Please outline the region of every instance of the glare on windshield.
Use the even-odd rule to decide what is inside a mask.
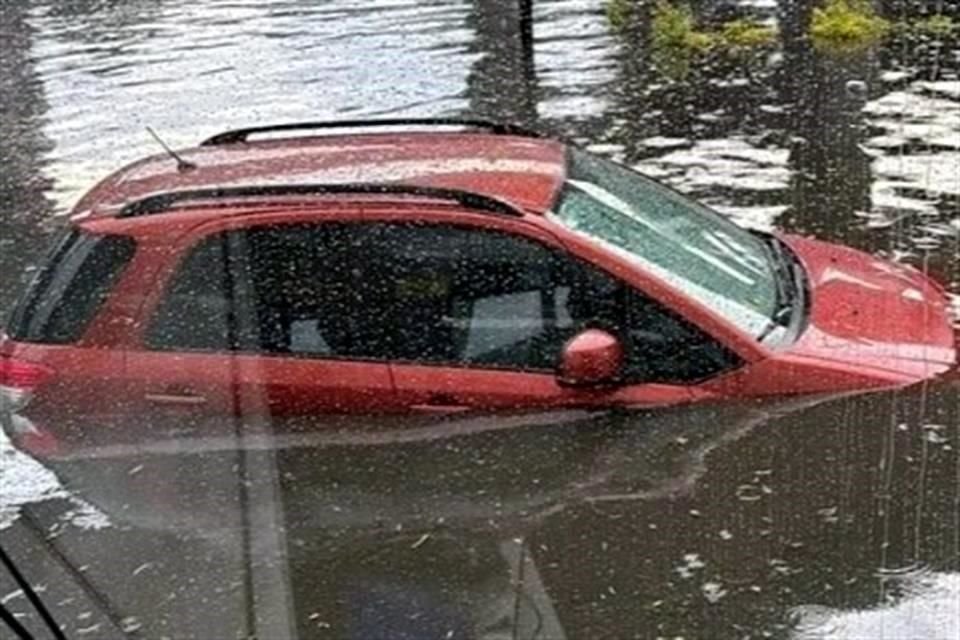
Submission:
[[[640,175],[611,162],[574,149],[570,156],[568,177],[551,217],[568,228],[605,245],[720,314],[730,322],[752,335],[759,335],[768,324],[776,306],[776,278],[762,240],[702,206],[696,204]]]

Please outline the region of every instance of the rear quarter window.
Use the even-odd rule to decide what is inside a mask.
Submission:
[[[64,233],[55,244],[44,265],[12,314],[7,330],[8,336],[19,341],[58,344],[72,343],[79,338],[110,292],[113,285],[135,253],[135,242],[127,236],[98,235],[74,228]]]

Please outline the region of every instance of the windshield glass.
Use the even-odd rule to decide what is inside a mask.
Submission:
[[[762,334],[776,308],[776,278],[762,240],[711,211],[632,171],[579,150],[570,153],[567,181],[551,217],[568,228],[611,248],[720,314],[726,319],[752,335]]]

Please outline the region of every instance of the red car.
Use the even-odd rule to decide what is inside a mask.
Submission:
[[[37,455],[74,442],[133,442],[162,423],[185,429],[216,417],[269,416],[294,429],[333,424],[330,414],[425,413],[551,407],[661,406],[707,399],[856,392],[911,383],[947,371],[957,358],[944,288],[911,268],[813,239],[750,231],[642,175],[571,145],[505,125],[449,120],[286,124],[225,132],[192,149],[144,159],[113,174],[83,197],[44,266],[11,315],[0,343],[0,421],[16,443]]]

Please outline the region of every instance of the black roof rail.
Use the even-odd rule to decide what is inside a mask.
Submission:
[[[297,122],[270,125],[256,126],[227,131],[215,135],[202,142],[200,146],[214,146],[246,142],[251,135],[262,133],[356,128],[363,129],[371,129],[381,127],[392,127],[413,126],[434,127],[457,126],[480,130],[497,135],[510,135],[539,138],[544,137],[542,133],[514,124],[493,122],[481,119],[433,117],[431,118],[399,118],[331,121]]]
[[[490,196],[455,189],[397,184],[373,183],[346,183],[336,184],[255,185],[232,187],[220,187],[173,191],[154,194],[126,204],[116,216],[120,218],[134,217],[161,213],[171,209],[181,202],[193,200],[217,200],[224,201],[243,198],[278,197],[296,195],[320,195],[343,194],[411,196],[455,202],[469,209],[515,217],[523,217],[522,211],[509,203]],[[220,202],[223,207],[227,202]]]

